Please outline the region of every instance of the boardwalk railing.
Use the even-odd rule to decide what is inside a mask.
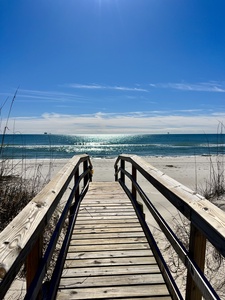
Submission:
[[[84,196],[88,188],[88,184],[92,177],[92,166],[89,156],[86,155],[74,156],[51,181],[18,215],[0,234],[0,300],[4,297],[12,282],[18,273],[24,263],[26,267],[27,292],[26,299],[43,299],[41,292],[43,279],[46,273],[62,229],[65,225],[65,223],[69,224],[64,239],[52,277],[52,285],[56,286],[60,276],[61,264],[65,255],[71,233],[71,229],[75,221],[80,202]],[[57,209],[58,205],[62,199],[65,204],[61,214],[46,250],[44,254],[42,253],[43,237],[43,233],[53,214]]]
[[[137,192],[157,222],[159,226],[185,266],[188,270],[186,284],[186,300],[198,300],[204,298],[208,300],[213,299],[220,299],[204,275],[205,253],[207,240],[225,257],[225,213],[214,205],[201,196],[169,177],[152,166],[141,158],[137,156],[120,155],[116,161],[115,166],[115,179],[118,180],[133,203],[138,215],[140,221],[157,260],[162,273],[170,291],[174,299],[179,299],[180,296],[169,270],[147,224],[143,219],[137,201]],[[190,232],[189,249],[186,249],[176,235],[165,221],[144,192],[137,183],[137,176],[138,172],[175,206],[190,222]],[[128,188],[126,182],[128,178],[132,188]]]

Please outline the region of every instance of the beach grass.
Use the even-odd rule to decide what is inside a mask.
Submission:
[[[47,183],[49,179],[47,178],[44,179],[41,172],[41,168],[40,164],[35,165],[34,169],[32,171],[33,174],[31,178],[27,178],[28,168],[25,161],[23,160],[16,161],[16,163],[12,160],[5,159],[1,159],[0,162],[0,231],[2,231],[10,222],[43,187]]]

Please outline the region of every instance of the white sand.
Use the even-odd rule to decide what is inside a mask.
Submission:
[[[169,176],[192,189],[196,189],[196,184],[202,184],[209,179],[210,169],[210,158],[214,162],[214,166],[216,162],[216,157],[198,156],[185,156],[183,157],[143,157],[144,161],[145,160],[158,169],[162,171]],[[92,158],[91,160],[93,165],[94,173],[93,177],[93,181],[114,181],[114,164],[116,159],[104,159]],[[52,171],[52,177],[68,160],[63,159],[61,160],[56,160],[52,162],[53,166]],[[43,165],[45,174],[48,169],[47,161],[43,161]],[[30,162],[27,163],[30,164]]]
[[[148,162],[156,168],[186,186],[195,191],[204,190],[204,187],[210,176],[210,161],[213,161],[215,166],[216,161],[216,157],[202,156],[184,156],[182,157],[142,157]],[[42,180],[53,178],[54,176],[70,159],[59,159],[51,160],[45,159],[41,160],[31,159],[24,162],[15,159],[11,164],[16,167],[14,173],[22,173],[24,177],[31,178],[34,174],[39,176]],[[138,176],[138,181],[141,186],[160,211],[165,219],[169,221],[175,216],[177,212],[169,202],[145,180],[142,176]],[[114,164],[116,159],[111,159],[103,158],[105,159],[91,158],[94,170],[93,181],[115,181],[114,172]],[[148,214],[147,212],[147,221],[149,221]]]
[[[209,177],[210,165],[210,160],[211,158],[215,164],[216,157],[200,156],[185,156],[181,157],[143,157],[144,161],[145,160],[158,169],[164,172],[164,173],[190,188],[195,189],[197,183],[201,184]],[[19,160],[13,160],[8,168],[13,170],[13,166],[18,166],[14,169],[16,174],[19,169],[19,173],[21,173],[21,165],[22,167],[22,174],[28,178],[32,177],[32,173],[37,172],[37,167],[39,172],[43,178],[50,177],[52,178],[70,159],[56,159],[52,160],[44,159],[43,160],[39,159],[27,159],[25,163]],[[94,171],[93,181],[114,181],[114,167],[115,159],[104,159],[92,158],[91,160],[93,165]]]

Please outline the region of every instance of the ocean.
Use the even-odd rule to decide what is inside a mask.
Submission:
[[[1,148],[1,158],[10,159],[31,158],[40,159],[55,158],[53,159],[69,158],[73,156],[86,153],[95,158],[114,158],[121,154],[134,154],[142,156],[181,156],[208,155],[225,154],[225,134],[136,134],[117,134],[75,135],[34,134],[8,134],[4,136],[0,134]]]

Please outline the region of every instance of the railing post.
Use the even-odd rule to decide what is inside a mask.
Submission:
[[[74,203],[73,203],[70,208],[69,219],[69,225],[70,227],[73,218],[74,210]],[[78,184],[77,190],[76,188],[74,199],[75,197],[74,202],[77,202],[79,200],[80,192],[80,187]],[[78,167],[75,172],[74,177],[74,185],[76,185],[76,184],[79,179],[79,167]]]
[[[94,173],[94,169],[93,169],[92,165],[89,165],[90,170],[89,177],[90,182],[92,182],[92,178]]]
[[[116,163],[115,168],[115,181],[118,181],[118,165]]]
[[[137,200],[137,193],[136,188],[133,182],[132,183],[132,195],[135,200]],[[136,169],[132,164],[132,177],[135,182],[136,182],[137,178],[137,173]]]
[[[83,163],[83,172],[85,172],[87,170],[88,166],[88,162],[86,159]],[[84,178],[84,187],[85,187],[88,181],[89,174],[87,174]]]
[[[121,158],[121,180],[124,185],[125,183],[125,175],[122,171],[123,170],[125,170],[125,161],[122,159]]]
[[[205,257],[206,245],[206,239],[204,235],[191,223],[190,234],[189,249],[189,253],[191,257],[196,262],[198,266],[204,274]],[[187,276],[186,291],[186,300],[200,300],[202,299],[202,295],[191,276],[192,275],[188,272]]]
[[[76,183],[79,179],[79,167],[78,167],[75,172],[74,179],[74,183],[76,186]],[[78,186],[77,190],[75,192],[75,201],[78,201],[80,192],[80,187]]]
[[[143,219],[145,219],[145,216],[143,202],[142,204],[139,200],[138,202],[137,195],[137,190],[133,182],[132,183],[132,195],[134,200],[137,201],[138,206],[142,214]],[[137,170],[132,164],[132,177],[135,182],[137,181]]]
[[[35,276],[39,266],[40,262],[42,258],[43,239],[43,235],[42,235],[40,236],[39,236],[33,247],[31,251],[27,257],[25,265],[26,265],[26,284],[27,292]],[[42,296],[41,289],[37,298],[38,299],[42,299]]]

